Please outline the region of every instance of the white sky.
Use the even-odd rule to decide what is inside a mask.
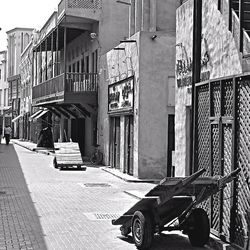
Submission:
[[[53,12],[53,11],[57,11],[58,3],[59,5],[60,0],[0,0],[0,28],[2,29],[0,32],[0,51],[7,49],[7,38],[6,31],[10,30],[17,27],[34,28],[40,30],[45,23]]]

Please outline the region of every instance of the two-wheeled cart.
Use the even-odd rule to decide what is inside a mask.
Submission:
[[[121,225],[120,229],[123,236],[127,236],[132,231],[133,240],[138,249],[148,249],[152,242],[154,234],[164,231],[181,230],[188,235],[190,242],[193,246],[203,246],[208,242],[210,231],[210,225],[207,213],[204,209],[197,207],[197,205],[221,190],[236,177],[240,170],[238,169],[223,177],[218,176],[210,177],[200,177],[206,170],[202,169],[188,177],[182,178],[175,177],[163,179],[160,183],[152,189],[132,207],[118,219],[112,221],[112,225]]]

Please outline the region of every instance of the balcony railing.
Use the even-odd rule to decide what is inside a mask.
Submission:
[[[71,92],[95,92],[97,91],[97,87],[98,75],[95,73],[87,73],[89,74],[83,73],[66,73],[66,86],[65,90]]]
[[[61,1],[58,6],[58,16],[60,16],[65,10],[65,12],[68,10],[96,10],[101,9],[102,5],[102,0],[61,0]]]
[[[64,73],[60,75],[50,79],[44,82],[33,87],[33,92],[32,99],[35,99],[48,96],[59,94],[60,92],[64,91]]]
[[[33,99],[50,99],[51,101],[55,99],[56,100],[59,96],[63,96],[64,94],[65,93],[70,92],[79,93],[90,92],[94,93],[97,92],[98,74],[96,73],[64,73],[60,75],[59,75],[33,87]]]

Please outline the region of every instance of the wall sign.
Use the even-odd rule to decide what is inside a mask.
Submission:
[[[134,97],[134,77],[131,77],[126,79],[108,86],[108,111],[109,113],[116,112],[133,111]]]
[[[177,86],[178,88],[190,86],[192,85],[192,66],[193,62],[191,57],[188,54],[187,50],[183,44],[179,43],[177,46],[178,50],[177,48],[176,73]],[[200,61],[201,70],[200,81],[210,80],[210,70],[211,66],[209,51],[206,39],[202,36],[202,41],[201,62]]]

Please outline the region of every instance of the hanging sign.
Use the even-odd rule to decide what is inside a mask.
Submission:
[[[126,79],[108,86],[108,112],[116,112],[131,111],[133,110],[134,94],[134,79],[135,78],[131,77]]]

